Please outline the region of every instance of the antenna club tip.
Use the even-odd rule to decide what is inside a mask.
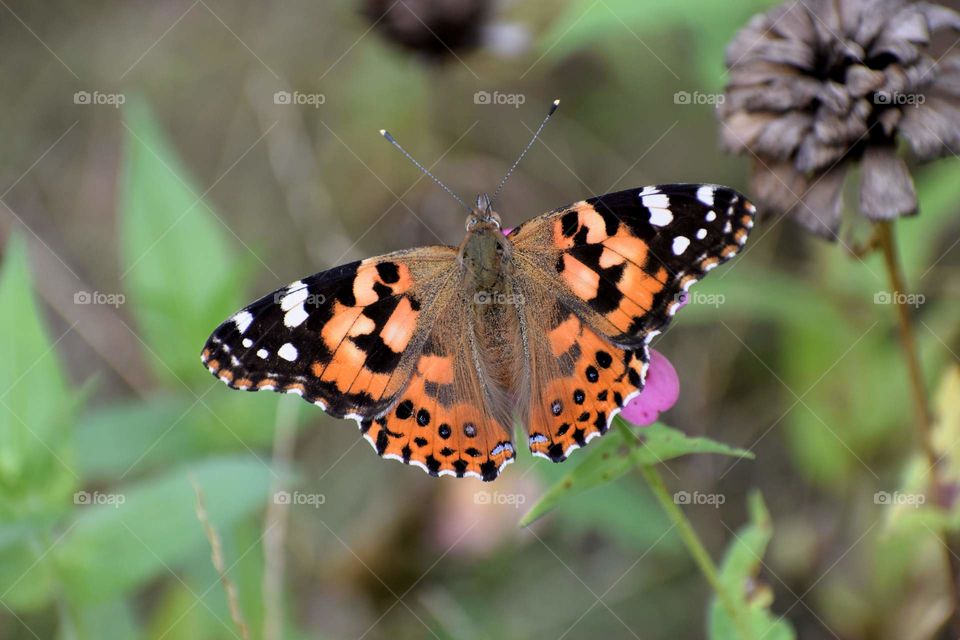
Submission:
[[[388,141],[392,143],[396,142],[395,141],[392,135],[385,129],[381,129],[380,134]]]
[[[558,107],[560,103],[560,99],[555,99],[552,103],[549,113],[551,115],[555,112]]]

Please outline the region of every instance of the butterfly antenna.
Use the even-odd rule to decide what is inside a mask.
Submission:
[[[394,146],[427,176],[431,178],[435,183],[450,195],[462,206],[468,211],[472,211],[472,209],[464,203],[464,201],[442,182],[408,153],[395,139],[391,134],[384,129],[381,129],[380,132],[383,137]]]
[[[491,202],[495,201],[507,181],[520,162],[531,148],[558,107],[560,102],[558,98],[553,102],[548,113],[537,129],[529,142],[499,184],[492,197]]]

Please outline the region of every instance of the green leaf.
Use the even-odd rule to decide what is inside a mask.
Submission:
[[[600,439],[598,443],[586,450],[583,462],[555,483],[521,519],[520,526],[527,526],[549,512],[563,499],[616,479],[634,467],[652,465],[685,455],[711,453],[753,459],[753,454],[748,451],[736,448],[702,437],[689,437],[679,431],[659,423],[646,427],[634,434],[619,417],[615,421],[621,437],[608,436]]]
[[[132,310],[147,354],[158,377],[172,384],[206,379],[199,363],[199,353],[210,332],[243,302],[244,269],[227,242],[226,228],[200,196],[202,191],[190,182],[187,172],[146,107],[138,101],[132,101],[126,110],[127,136],[121,187],[121,249],[123,269],[122,280],[128,289]]]
[[[158,395],[139,401],[118,403],[90,411],[81,419],[76,432],[76,458],[84,482],[92,481],[131,480],[155,469],[209,453],[244,452],[260,446],[270,446],[273,441],[278,410],[282,403],[297,407],[303,402],[298,398],[263,393],[241,399],[225,386],[212,382],[217,386],[199,400],[191,393]],[[311,412],[295,411],[296,422],[301,425],[311,419]]]
[[[82,478],[87,482],[120,479],[133,474],[138,475],[161,464],[183,459],[195,450],[197,436],[188,420],[195,402],[189,394],[163,394],[136,401],[123,402],[93,409],[81,418],[75,432],[76,457]]]
[[[926,455],[915,453],[904,471],[900,489],[886,492],[877,492],[874,497],[875,503],[884,505],[887,532],[912,529],[922,534],[945,530],[960,531],[960,507],[945,509],[929,498],[930,468]],[[931,435],[933,447],[938,457],[941,481],[948,486],[955,486],[960,480],[960,366],[953,365],[945,371],[933,397],[935,421],[932,426]]]
[[[933,445],[938,454],[943,456],[945,472],[952,480],[956,481],[960,480],[960,366],[954,365],[949,367],[943,375],[936,392],[933,401],[936,413],[936,420],[933,426]]]
[[[32,510],[43,509],[70,493],[75,476],[64,436],[70,425],[69,418],[79,399],[67,387],[65,375],[56,353],[55,342],[48,334],[32,291],[25,244],[17,234],[12,234],[8,244],[0,278],[0,349],[4,363],[0,370],[0,519],[23,517]]]
[[[129,640],[135,640],[142,637],[132,603],[120,598],[99,604],[77,607],[73,619],[76,628],[74,634],[69,634],[62,627],[60,637],[64,640],[72,640],[76,638],[92,640],[102,638],[123,638]]]
[[[4,538],[0,545],[0,591],[3,595],[3,603],[12,609],[22,612],[35,611],[50,603],[56,593],[57,581],[54,568],[50,562],[45,561],[45,551],[54,541],[49,538],[44,530],[31,531],[17,539],[11,539],[9,532],[5,526],[0,535]]]
[[[768,640],[792,640],[796,635],[788,622],[780,619],[769,610],[773,597],[772,589],[757,580],[766,548],[772,536],[772,526],[768,512],[759,493],[752,493],[749,498],[748,506],[750,522],[738,531],[726,553],[719,572],[719,582],[733,606],[744,611],[754,638]],[[727,610],[715,596],[710,606],[708,626],[710,640],[741,640],[742,637]]]
[[[100,494],[100,504],[79,505],[72,523],[66,524],[64,538],[54,550],[60,577],[70,600],[77,603],[103,601],[135,588],[156,577],[174,571],[178,564],[209,544],[195,513],[195,494],[189,478],[194,478],[203,491],[210,522],[217,530],[228,527],[264,504],[276,475],[262,460],[246,456],[209,459],[195,465],[178,468],[165,474],[113,492]]]

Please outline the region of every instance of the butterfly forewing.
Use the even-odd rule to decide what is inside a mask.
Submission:
[[[436,313],[435,297],[456,256],[455,248],[432,247],[353,262],[297,281],[266,296],[233,315],[209,337],[201,358],[212,372],[231,387],[247,390],[272,390],[298,394],[338,417],[372,416],[390,404],[410,374],[413,351],[417,348],[417,333],[430,324]]]

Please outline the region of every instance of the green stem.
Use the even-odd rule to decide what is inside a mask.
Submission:
[[[720,603],[727,611],[738,630],[741,638],[745,640],[750,640],[754,637],[749,622],[747,610],[737,606],[735,600],[721,582],[716,565],[703,545],[693,527],[683,512],[670,496],[659,473],[651,466],[641,466],[640,469],[651,490],[668,516],[679,532],[684,543],[699,568],[715,592]]]
[[[930,483],[929,492],[933,501],[939,508],[943,505],[942,496],[944,487],[939,456],[933,443],[932,422],[912,318],[904,299],[907,286],[897,251],[893,225],[887,221],[876,222],[877,243],[883,252],[884,262],[892,291],[900,335],[900,340],[907,369],[915,415],[914,425],[919,443],[930,469]],[[949,590],[952,603],[950,622],[954,630],[960,629],[960,567],[955,546],[948,530],[938,533],[944,548]]]

